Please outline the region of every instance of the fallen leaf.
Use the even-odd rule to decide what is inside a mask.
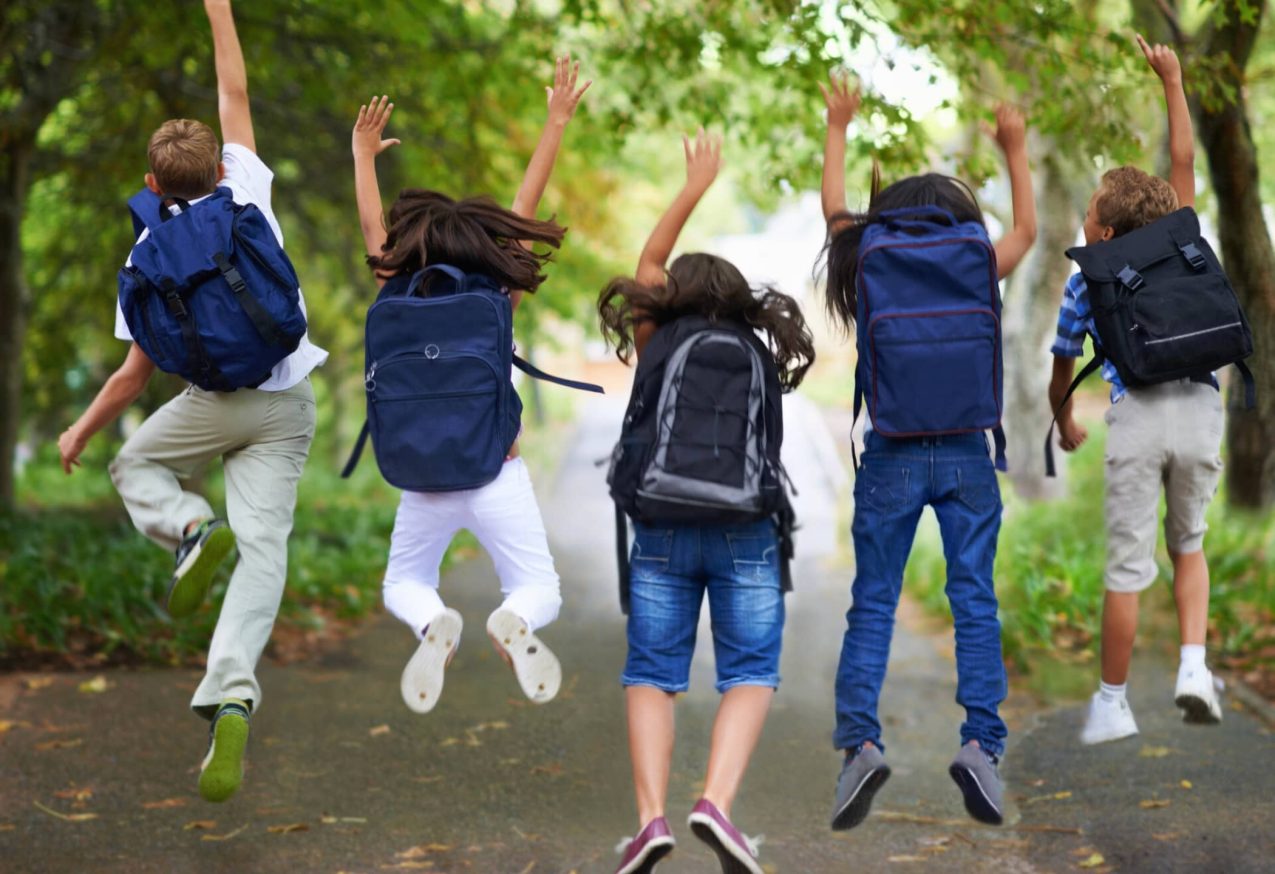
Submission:
[[[78,802],[82,803],[87,801],[93,797],[93,789],[86,787],[77,787],[73,785],[70,788],[54,792],[55,797],[63,799],[72,799]]]
[[[1083,846],[1072,851],[1072,855],[1079,856],[1089,856],[1096,853],[1096,849],[1090,846]]]
[[[62,820],[70,822],[80,822],[92,820],[98,817],[98,813],[86,813],[64,814],[48,807],[42,804],[38,801],[33,801],[34,806],[46,813]]]
[[[1184,789],[1193,789],[1193,784],[1190,780],[1182,779],[1179,785]]]
[[[388,734],[391,732],[391,728],[386,724],[382,724],[377,726],[376,726],[369,730],[369,735],[374,737]]]
[[[1103,865],[1105,860],[1102,854],[1095,852],[1086,859],[1078,863],[1078,867],[1085,869],[1092,869]]]
[[[1184,836],[1182,832],[1172,832],[1155,833],[1151,836],[1158,841],[1175,841]]]
[[[24,680],[24,684],[28,690],[34,691],[48,687],[54,682],[55,677],[31,677]]]
[[[412,847],[405,851],[395,854],[395,858],[402,859],[418,859],[434,853],[449,852],[455,849],[454,845],[437,843],[430,843]]]
[[[15,721],[5,720],[0,720],[0,735],[2,735],[14,728],[19,726],[19,723]]]
[[[923,862],[927,860],[927,857],[919,855],[894,855],[887,858],[887,862],[897,863]]]
[[[113,684],[109,683],[104,675],[99,675],[88,681],[81,682],[78,687],[78,691],[82,693],[105,693]]]
[[[1166,756],[1173,752],[1169,747],[1163,746],[1158,746],[1144,745],[1140,750],[1138,755],[1141,757],[1154,758],[1161,758]]]
[[[1164,808],[1170,806],[1171,802],[1167,799],[1147,799],[1139,802],[1139,806],[1144,809]]]
[[[1056,792],[1028,798],[1024,803],[1031,804],[1043,801],[1059,800],[1063,800],[1071,798],[1073,793],[1067,790]]]
[[[305,831],[309,831],[309,824],[301,821],[296,823],[274,825],[267,827],[267,832],[273,834],[287,834],[292,832]]]
[[[83,739],[77,738],[78,739],[56,740],[47,741],[35,745],[35,750],[40,751],[48,751],[56,749],[60,749],[77,747],[83,743]]]
[[[183,830],[210,829],[214,828],[216,825],[216,820],[197,820],[186,823],[183,827]]]
[[[7,832],[16,830],[16,825],[14,824],[4,823],[0,825],[0,832]]]
[[[143,809],[168,809],[185,806],[188,801],[183,798],[169,798],[164,800],[147,802],[142,803]]]
[[[209,834],[200,836],[202,841],[221,841],[228,840],[238,835],[243,832],[248,828],[248,824],[244,824],[237,829],[223,835],[213,835]]]
[[[532,861],[518,874],[529,874],[535,868],[536,862]]]
[[[394,870],[406,870],[411,869],[415,870],[432,869],[434,865],[433,861],[425,860],[423,861],[403,861],[392,865],[384,864],[380,866],[381,869]]]
[[[532,775],[560,776],[565,770],[563,764],[554,762],[546,765],[538,765],[531,768],[530,773]]]

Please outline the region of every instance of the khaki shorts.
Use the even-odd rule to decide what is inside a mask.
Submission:
[[[1155,558],[1159,497],[1163,486],[1167,507],[1164,523],[1167,549],[1174,555],[1202,551],[1207,507],[1216,492],[1222,469],[1220,450],[1224,419],[1220,392],[1210,385],[1181,380],[1150,387],[1131,389],[1107,411],[1106,478],[1105,502],[1107,542],[1106,589],[1116,592],[1139,592],[1152,585],[1158,573]]]

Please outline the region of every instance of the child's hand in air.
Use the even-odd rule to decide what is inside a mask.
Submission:
[[[984,123],[984,129],[993,137],[1004,154],[1009,155],[1026,147],[1026,124],[1024,116],[1018,109],[1008,104],[1002,103],[996,109],[996,125],[994,129]]]
[[[722,140],[720,136],[707,134],[701,126],[693,143],[688,137],[683,136],[684,149],[687,163],[687,187],[702,193],[710,187],[719,170]]]
[[[1059,442],[1062,449],[1067,452],[1072,452],[1079,448],[1087,439],[1088,435],[1087,430],[1075,422],[1071,417],[1059,421]]]
[[[73,466],[80,466],[79,457],[86,446],[87,440],[81,436],[78,430],[73,426],[65,430],[58,440],[58,445],[62,466],[66,474],[71,474]]]
[[[581,98],[591,85],[593,80],[586,81],[582,87],[577,88],[579,69],[579,60],[572,64],[569,54],[556,58],[554,85],[550,87],[546,86],[549,123],[565,126],[571,119]]]
[[[1175,50],[1168,46],[1158,44],[1154,46],[1149,45],[1141,34],[1136,34],[1136,40],[1149,64],[1163,82],[1167,84],[1180,84],[1182,79],[1180,63]]]
[[[390,147],[402,143],[398,138],[382,139],[381,136],[393,112],[394,105],[385,95],[378,98],[374,96],[369,104],[361,106],[352,135],[352,150],[355,157],[375,157]]]
[[[839,75],[835,73],[830,74],[830,82],[827,87],[821,82],[819,87],[824,97],[827,109],[827,122],[830,127],[846,127],[857,113],[861,102],[861,94],[857,81],[852,91],[850,84],[850,74],[844,72]]]

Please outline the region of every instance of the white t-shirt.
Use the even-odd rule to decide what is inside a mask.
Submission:
[[[261,211],[282,247],[283,235],[271,207],[271,188],[274,172],[251,150],[236,143],[225,143],[222,156],[226,174],[219,184],[230,189],[235,204],[255,204]],[[297,385],[315,368],[323,364],[328,359],[328,353],[310,342],[307,333],[302,338],[296,350],[274,367],[269,378],[257,388],[266,391],[282,391]],[[115,337],[132,343],[133,338],[126,323],[117,298]],[[149,231],[144,228],[137,240],[138,244],[148,236]],[[303,295],[300,300],[301,310],[306,313]],[[131,264],[131,251],[126,265]],[[192,205],[206,198],[191,201]]]

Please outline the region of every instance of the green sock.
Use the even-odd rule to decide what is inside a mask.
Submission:
[[[199,790],[201,797],[210,802],[223,802],[230,798],[238,788],[243,779],[243,759],[249,732],[248,704],[238,699],[228,699],[218,710],[213,722],[211,744],[200,775]]]

